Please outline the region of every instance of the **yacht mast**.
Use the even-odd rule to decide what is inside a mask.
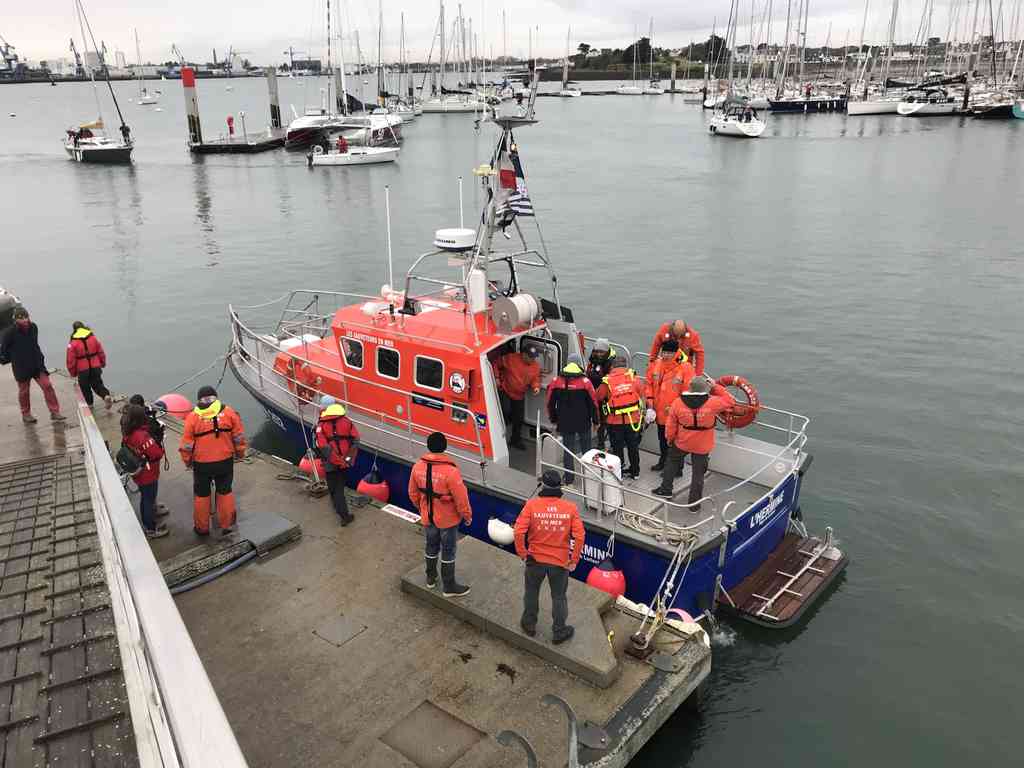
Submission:
[[[883,85],[883,96],[887,91],[887,85],[894,46],[894,39],[897,21],[899,0],[893,0],[890,20],[888,32],[888,39],[882,77]]]
[[[331,77],[333,77],[331,51],[331,9],[330,0],[326,0],[326,23],[327,35],[326,39],[327,47],[327,98],[326,103],[329,113],[332,102],[331,97]]]
[[[341,21],[342,16],[341,11],[341,5],[339,1],[337,9],[338,18],[337,21],[337,31],[339,44],[338,59],[338,71],[336,78],[338,85],[337,101],[340,114],[345,115],[349,115],[349,107],[345,68],[343,31]]]
[[[142,65],[138,34],[137,33],[137,28],[135,28],[134,33],[137,55],[137,64],[138,68],[137,75],[139,97],[142,98],[143,94]]]
[[[788,0],[787,7],[787,19],[783,50],[783,59],[781,68],[778,74],[778,78],[776,90],[776,99],[781,99],[784,89],[787,70],[790,47],[789,38],[791,27],[792,13],[792,0]]]
[[[89,72],[93,90],[97,112],[97,119],[99,123],[105,127],[97,88],[96,87],[94,67],[88,66],[88,57],[89,47],[88,38],[85,31],[83,19],[84,13],[80,0],[75,0],[76,15],[78,20],[85,50],[86,65]],[[99,55],[97,51],[96,61],[99,62]]]

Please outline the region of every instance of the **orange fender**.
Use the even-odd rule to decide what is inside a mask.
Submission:
[[[723,424],[731,429],[737,429],[745,427],[753,423],[761,407],[760,398],[756,389],[751,383],[741,376],[727,375],[717,379],[716,384],[725,387],[735,387],[742,391],[747,401],[746,403],[740,403],[719,415],[719,418]]]

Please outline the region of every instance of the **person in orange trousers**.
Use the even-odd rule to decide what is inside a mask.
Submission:
[[[223,536],[233,532],[236,524],[236,505],[232,487],[234,460],[244,458],[247,446],[242,420],[232,408],[222,404],[213,386],[205,385],[198,390],[196,408],[186,416],[179,452],[186,467],[193,470],[194,509],[194,528],[196,535],[205,536],[210,533],[211,501],[211,483],[215,487],[217,499],[216,508],[218,523]]]
[[[539,591],[544,580],[548,580],[552,601],[553,631],[553,644],[559,644],[571,639],[575,628],[567,624],[568,612],[567,592],[569,573],[577,567],[582,553],[585,531],[577,506],[562,497],[561,480],[557,471],[548,468],[542,475],[542,488],[537,496],[528,500],[517,518],[514,528],[516,554],[527,563],[524,578],[524,609],[519,626],[532,638],[536,632]]]
[[[526,449],[521,437],[521,431],[525,416],[525,397],[528,389],[537,395],[540,390],[540,366],[537,360],[539,353],[535,346],[526,346],[521,352],[508,352],[501,359],[499,367],[501,372],[500,385],[510,402],[509,427],[509,444],[516,449]]]
[[[662,324],[654,336],[650,351],[650,359],[653,360],[658,356],[662,342],[669,338],[674,338],[690,360],[695,370],[696,375],[704,374],[705,351],[698,331],[681,319]]]
[[[691,457],[692,472],[688,502],[691,512],[700,511],[700,504],[696,504],[703,496],[704,480],[715,441],[715,423],[718,415],[736,405],[735,399],[724,387],[701,376],[695,376],[688,386],[672,404],[666,425],[666,438],[670,444],[668,457],[663,472],[661,484],[651,492],[656,495],[668,498],[673,497],[673,481],[682,466],[688,452]]]
[[[658,358],[652,361],[647,370],[645,398],[648,409],[646,416],[647,422],[656,421],[659,443],[660,457],[658,463],[650,467],[654,471],[661,471],[664,467],[668,452],[668,442],[665,435],[665,427],[672,402],[686,389],[695,374],[692,366],[687,360],[685,353],[679,350],[678,343],[674,338],[663,341]]]
[[[467,490],[457,465],[446,453],[448,441],[442,432],[434,432],[427,437],[428,452],[421,457],[412,468],[408,488],[409,498],[420,512],[422,524],[425,528],[426,585],[432,589],[437,583],[439,556],[443,595],[447,597],[460,597],[469,593],[471,587],[457,583],[455,572],[455,561],[458,529],[460,522],[472,525],[472,513]]]

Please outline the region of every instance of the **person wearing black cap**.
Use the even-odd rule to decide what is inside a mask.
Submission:
[[[24,308],[19,307],[13,311],[14,324],[0,335],[0,364],[11,364],[13,374],[18,386],[18,399],[23,421],[27,424],[34,424],[38,420],[31,414],[30,399],[30,384],[34,379],[43,393],[46,405],[51,414],[51,421],[62,422],[67,418],[61,414],[58,399],[49,377],[43,353],[38,342],[38,328]]]
[[[418,508],[425,531],[425,561],[427,586],[433,588],[437,582],[439,556],[443,595],[447,597],[460,597],[469,593],[471,587],[457,583],[455,575],[455,563],[458,527],[461,522],[472,525],[472,512],[467,491],[457,465],[446,453],[448,441],[442,432],[434,432],[427,437],[428,452],[421,457],[412,468],[408,489],[409,498]]]
[[[537,496],[528,500],[517,518],[514,528],[516,554],[526,562],[524,581],[524,608],[520,623],[522,629],[530,638],[535,635],[539,608],[538,601],[541,586],[546,577],[551,592],[553,625],[553,644],[559,644],[571,639],[575,628],[567,624],[568,612],[567,594],[569,573],[575,569],[581,556],[586,533],[576,505],[562,498],[561,477],[557,471],[549,469],[542,474],[542,487]]]
[[[226,535],[235,530],[236,508],[232,485],[234,460],[244,458],[247,447],[242,420],[232,408],[222,404],[213,386],[205,385],[198,390],[196,408],[186,416],[179,452],[186,467],[193,470],[194,500],[194,530],[199,536],[209,535],[211,508],[211,483],[215,486],[217,515],[222,534]]]

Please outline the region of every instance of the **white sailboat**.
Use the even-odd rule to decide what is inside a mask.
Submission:
[[[634,27],[634,41],[632,47],[633,51],[632,76],[630,85],[622,84],[617,89],[618,95],[642,95],[643,89],[637,85],[636,79],[637,63],[637,31]]]
[[[732,0],[731,16],[732,24],[727,28],[726,48],[730,51],[729,62],[727,95],[721,105],[717,105],[709,123],[709,132],[713,135],[729,136],[743,138],[756,138],[762,135],[766,127],[765,121],[759,117],[755,109],[743,98],[737,97],[734,86],[734,64],[736,57],[736,41],[739,10],[739,0]]]
[[[130,164],[133,146],[129,127],[125,124],[104,63],[97,52],[96,59],[102,67],[112,100],[121,122],[120,129],[120,139],[112,138],[106,135],[100,100],[95,78],[95,67],[88,66],[97,112],[96,119],[66,130],[64,141],[64,147],[69,157],[78,162],[114,164]],[[75,9],[88,63],[89,39],[93,40],[92,50],[98,52],[81,0],[75,0]],[[85,29],[89,29],[88,36]]]
[[[888,32],[888,39],[882,76],[882,90],[875,94],[870,94],[868,90],[867,74],[871,60],[871,54],[869,49],[862,68],[861,79],[864,83],[861,99],[850,99],[847,103],[847,113],[854,116],[867,115],[897,114],[901,95],[888,93],[888,77],[889,67],[893,54],[897,20],[899,0],[893,0],[891,10]],[[862,27],[860,51],[862,50],[867,18],[868,6],[866,1],[865,8],[864,23]]]
[[[137,103],[140,105],[153,105],[158,102],[159,94],[149,92],[144,83],[141,56],[137,29],[134,30],[137,53],[137,65],[138,63],[137,77],[139,88]]]
[[[582,92],[577,88],[571,86],[569,79],[569,62],[571,31],[570,26],[567,33],[565,58],[563,60],[562,83],[558,96],[563,97],[571,98],[581,96]]]
[[[482,112],[485,104],[464,94],[449,94],[445,92],[446,56],[446,44],[443,0],[441,0],[439,9],[440,57],[440,81],[437,94],[431,98],[424,101],[422,107],[423,113],[437,113],[441,114],[456,113],[469,113]]]
[[[649,35],[648,40],[650,56],[650,71],[648,84],[642,88],[642,93],[646,95],[661,95],[665,92],[661,85],[659,80],[655,77],[654,66],[653,26],[653,16],[650,21]]]
[[[950,116],[957,112],[958,102],[944,88],[936,87],[932,88],[908,89],[902,100],[897,103],[897,111],[899,115],[919,117],[928,116]]]

